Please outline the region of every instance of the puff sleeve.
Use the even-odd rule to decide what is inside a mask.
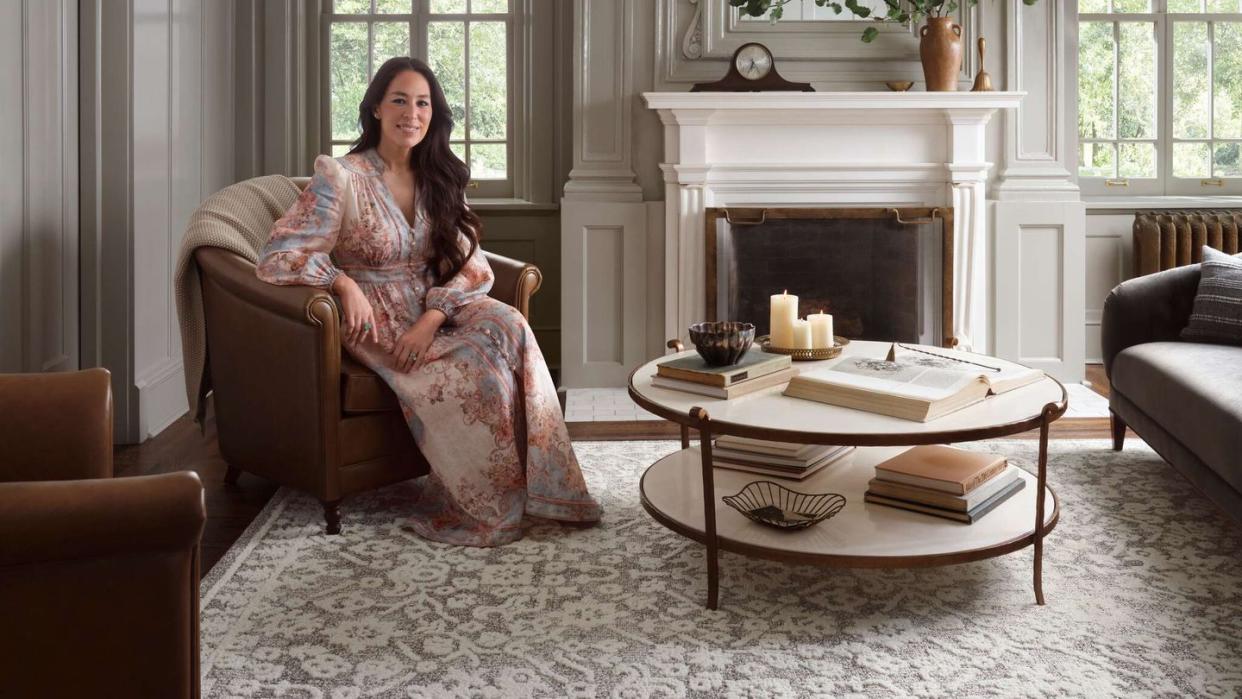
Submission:
[[[287,212],[273,224],[271,235],[260,256],[256,270],[258,277],[267,282],[280,285],[303,285],[329,289],[340,272],[331,257],[341,226],[347,174],[337,160],[321,154],[315,161],[315,172],[309,185]]]

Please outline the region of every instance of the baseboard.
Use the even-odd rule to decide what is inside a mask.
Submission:
[[[138,393],[138,434],[141,442],[157,435],[188,411],[188,404],[185,391],[184,370],[182,362],[179,358],[159,363],[145,372],[134,382]]]

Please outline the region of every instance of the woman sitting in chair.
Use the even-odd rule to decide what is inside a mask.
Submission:
[[[427,64],[402,56],[385,61],[373,78],[360,105],[361,138],[342,158],[318,157],[310,186],[275,225],[256,270],[265,282],[330,288],[340,302],[345,349],[384,379],[399,399],[413,437],[432,469],[420,482],[409,525],[422,537],[452,544],[494,546],[520,539],[523,514],[571,523],[596,523],[602,511],[588,492],[564,423],[554,385],[530,327],[515,308],[487,296],[494,276],[479,247],[480,219],[465,204],[468,167],[450,151],[451,112],[441,87]]]

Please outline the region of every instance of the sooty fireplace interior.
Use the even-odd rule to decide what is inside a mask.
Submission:
[[[833,314],[835,334],[853,339],[889,340],[937,345],[947,344],[953,330],[951,297],[952,263],[952,212],[942,208],[790,208],[768,209],[709,208],[706,212],[706,308],[708,320],[737,320],[755,323],[758,335],[768,333],[770,296],[786,290],[799,296],[799,317],[822,310]]]

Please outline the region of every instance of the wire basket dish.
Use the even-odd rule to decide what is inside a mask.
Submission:
[[[845,497],[835,493],[808,494],[790,490],[772,481],[756,481],[747,485],[736,495],[722,497],[723,501],[751,520],[785,530],[803,529],[827,520],[839,512],[847,502]]]
[[[792,360],[799,361],[815,361],[835,358],[841,354],[845,345],[848,345],[850,341],[846,338],[839,336],[834,336],[834,347],[811,349],[796,349],[771,346],[770,335],[763,335],[755,340],[764,352],[790,355]]]

